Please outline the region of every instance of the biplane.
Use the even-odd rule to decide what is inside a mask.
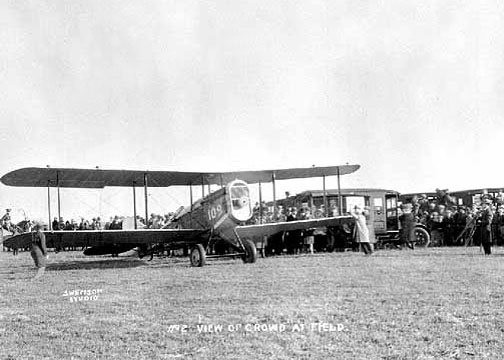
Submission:
[[[191,266],[204,266],[206,259],[226,256],[239,257],[246,263],[254,263],[257,258],[257,251],[254,239],[260,239],[284,231],[291,231],[319,227],[336,228],[353,222],[353,218],[349,216],[326,217],[309,220],[246,225],[253,215],[249,184],[258,184],[260,201],[262,197],[261,184],[271,182],[273,186],[273,203],[275,203],[275,181],[288,179],[322,177],[324,190],[326,176],[337,176],[340,185],[340,176],[352,173],[359,169],[360,165],[343,165],[339,166],[250,171],[205,173],[196,172],[121,170],[54,168],[22,168],[5,174],[0,180],[5,185],[23,187],[47,187],[49,228],[45,233],[47,246],[54,248],[69,246],[86,248],[84,254],[91,255],[118,254],[136,248],[148,251],[160,246],[164,249],[188,249]],[[190,186],[190,205],[176,215],[168,228],[156,229],[137,229],[136,220],[134,229],[126,230],[94,230],[68,231],[51,229],[50,188],[58,188],[58,217],[60,217],[60,188],[98,188],[113,187],[131,187],[133,191],[133,210],[135,220],[137,216],[135,191],[137,187],[143,187],[145,196],[145,218],[148,219],[148,187]],[[12,237],[4,241],[4,246],[12,248],[30,247],[31,233],[24,233]],[[193,202],[193,186],[202,186],[202,198]],[[227,245],[233,251],[217,252],[215,247],[218,243]],[[218,190],[210,192],[211,185],[219,186]],[[209,188],[205,196],[205,186]]]

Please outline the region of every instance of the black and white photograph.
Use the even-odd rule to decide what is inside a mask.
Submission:
[[[504,136],[504,3],[499,1],[290,0],[146,0],[142,1],[92,0],[0,0],[0,360],[42,359],[500,359],[504,351],[504,172],[500,162]]]

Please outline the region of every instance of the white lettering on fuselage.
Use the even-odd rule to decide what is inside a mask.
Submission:
[[[215,206],[211,206],[208,211],[208,217],[210,221],[213,221],[222,215],[223,211],[222,206],[219,204]]]

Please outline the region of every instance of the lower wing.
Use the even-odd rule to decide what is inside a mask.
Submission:
[[[207,238],[208,230],[182,229],[140,229],[138,230],[105,230],[61,231],[44,231],[46,239],[46,247],[51,248],[70,246],[82,247],[93,246],[103,246],[117,244],[139,245],[143,244],[162,243],[168,243],[175,246],[179,245],[194,244],[202,242]],[[31,246],[32,237],[32,233],[23,233],[4,240],[3,245],[10,248],[27,248]]]
[[[272,235],[279,232],[300,230],[324,227],[332,227],[341,226],[345,224],[353,224],[355,220],[352,216],[336,216],[338,217],[311,219],[307,220],[299,220],[288,222],[269,223],[254,225],[238,226],[236,230],[240,238],[247,238],[252,239]]]

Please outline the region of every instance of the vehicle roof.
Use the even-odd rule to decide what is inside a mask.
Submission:
[[[491,193],[495,193],[504,190],[504,187],[496,187],[492,188],[484,188],[465,190],[448,191],[450,195],[463,194],[465,193],[470,194],[478,194],[483,193],[484,189],[485,190]],[[411,196],[425,194],[428,196],[435,196],[438,194],[435,192],[414,192],[410,193],[405,193],[400,195],[403,196]]]
[[[357,195],[355,196],[364,195],[369,195],[375,193],[380,193],[397,195],[399,194],[397,191],[385,189],[375,188],[345,188],[341,190],[341,194],[346,196],[351,195]],[[324,190],[307,190],[297,194],[297,196],[304,195],[310,195],[314,197],[323,196]],[[338,189],[326,189],[326,196],[334,196],[339,194]]]

